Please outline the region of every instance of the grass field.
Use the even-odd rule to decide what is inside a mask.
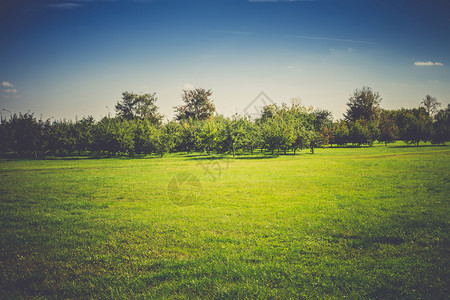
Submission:
[[[450,148],[441,146],[404,147],[399,143],[386,147],[382,145],[360,148],[319,148],[313,156],[306,151],[294,156],[245,155],[233,160],[227,156],[186,155],[176,154],[165,157],[55,160],[0,160],[0,297],[13,298],[171,298],[240,299],[244,298],[303,299],[318,298],[449,299],[449,238]]]

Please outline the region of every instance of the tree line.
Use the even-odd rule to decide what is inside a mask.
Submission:
[[[164,122],[156,104],[157,98],[155,94],[137,94],[126,92],[122,93],[122,98],[115,106],[116,113],[114,117],[107,116],[96,122],[92,116],[85,117],[80,120],[39,120],[31,113],[11,114],[10,119],[1,119],[0,132],[0,153],[25,156],[31,155],[37,158],[49,155],[62,157],[77,154],[84,154],[104,156],[159,154],[162,158],[166,153],[181,152],[231,153],[234,158],[237,154],[268,151],[273,155],[308,148],[313,154],[315,148],[327,145],[372,145],[376,140],[387,143],[402,140],[410,144],[429,141],[435,144],[444,144],[450,140],[450,108],[439,109],[441,104],[433,97],[427,95],[418,108],[408,109],[388,110],[380,108],[381,96],[367,86],[354,91],[347,103],[348,108],[342,119],[334,122],[330,111],[303,106],[298,100],[290,103],[265,105],[258,118],[252,119],[244,114],[225,117],[217,113],[211,98],[212,91],[199,88],[182,92],[183,105],[174,107],[175,113],[174,120]]]

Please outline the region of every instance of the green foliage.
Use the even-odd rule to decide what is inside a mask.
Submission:
[[[141,119],[142,120],[146,119],[155,125],[160,125],[162,117],[158,112],[158,108],[155,104],[157,100],[156,94],[137,94],[126,92],[122,92],[122,100],[115,105],[115,108],[119,117],[125,120]]]
[[[339,145],[344,145],[350,142],[349,135],[350,137],[349,129],[346,121],[342,120],[341,120],[334,123],[332,129],[332,140],[329,142]]]
[[[190,119],[195,120],[206,120],[213,116],[216,110],[215,107],[210,98],[212,94],[211,90],[207,90],[200,88],[192,90],[184,90],[183,92],[182,99],[185,104],[184,105],[175,107],[176,120],[181,121],[185,121]]]
[[[429,95],[426,95],[426,96],[421,103],[421,107],[425,108],[425,109],[429,116],[434,116],[439,110],[440,105],[441,107],[441,103],[437,101],[437,99],[436,98]]]
[[[386,142],[384,144],[391,143],[397,140],[399,136],[399,129],[397,125],[397,122],[396,117],[397,113],[396,111],[382,110],[380,116],[379,123],[379,127],[380,135],[378,140],[382,142]]]
[[[379,106],[382,99],[378,92],[374,92],[370,87],[362,87],[364,88],[355,90],[353,94],[349,99],[347,104],[348,108],[344,116],[346,121],[351,122],[355,122],[359,120],[363,119],[367,121],[376,121],[378,117],[380,110]]]
[[[196,150],[200,148],[199,146],[199,142],[198,138],[200,129],[201,122],[195,120],[190,119],[182,121],[181,127],[182,125],[180,136],[180,143],[177,148],[181,151],[186,151],[189,153]]]
[[[237,149],[243,149],[245,145],[245,141],[250,142],[251,137],[246,132],[247,127],[250,121],[248,117],[244,117],[237,115],[233,115],[230,119],[221,117],[215,119],[217,123],[218,121],[219,129],[220,149],[222,152],[229,151],[233,154],[233,158],[235,158]]]
[[[438,111],[434,118],[435,120],[433,127],[432,142],[435,144],[443,144],[446,142],[450,141],[450,107],[446,107],[448,108]]]
[[[197,138],[199,143],[199,145],[203,151],[207,151],[208,156],[211,152],[216,146],[219,140],[219,129],[218,125],[214,119],[210,118],[201,123],[201,127],[199,129]]]
[[[353,143],[359,146],[364,144],[369,145],[373,145],[374,141],[379,137],[380,132],[374,121],[366,121],[365,119],[361,119],[354,122],[349,123],[348,127],[349,129],[349,140]]]
[[[47,124],[45,128],[45,132],[46,142],[48,143],[47,147],[50,153],[63,157],[69,155],[75,148],[76,144],[77,132],[75,126],[72,122],[62,121],[56,121],[51,124]]]
[[[418,109],[403,109],[398,112],[397,117],[398,122],[398,126],[400,130],[400,139],[408,143],[413,143],[418,145],[420,141],[426,142],[431,140],[433,128],[432,123],[432,119],[423,107]]]
[[[250,151],[253,156],[253,151],[259,147],[261,147],[263,143],[262,134],[260,126],[247,117],[243,117],[242,120],[242,124],[243,128],[242,129],[243,133],[242,140],[242,148],[247,151]]]
[[[352,143],[356,145],[373,145],[376,140],[388,143],[400,139],[408,143],[417,144],[421,141],[431,141],[437,145],[449,141],[449,133],[448,108],[440,111],[432,117],[427,110],[432,111],[436,103],[432,97],[418,109],[406,109],[391,111],[379,109],[380,96],[369,88],[355,91],[348,105],[347,120],[333,122],[329,110],[306,108],[297,100],[293,100],[291,104],[274,104],[263,107],[261,117],[253,121],[247,116],[237,115],[226,117],[219,115],[212,116],[215,110],[210,99],[211,91],[202,89],[186,91],[183,96],[186,105],[178,108],[178,121],[168,121],[164,125],[155,105],[156,99],[155,94],[146,94],[140,95],[124,92],[122,101],[117,104],[118,116],[114,118],[106,117],[97,122],[90,116],[74,122],[65,120],[51,122],[38,120],[31,114],[13,114],[9,120],[4,119],[0,125],[0,154],[30,156],[41,158],[47,155],[64,157],[72,155],[110,156],[119,155],[144,155],[156,153],[163,156],[174,151],[188,152],[199,151],[209,153],[231,153],[234,158],[247,152],[254,154],[254,149],[267,150],[273,153],[293,151],[294,155],[298,149],[310,148],[313,154],[315,148],[328,145]]]
[[[320,109],[316,109],[310,114],[311,122],[313,125],[313,130],[311,130],[309,134],[310,138],[310,144],[311,152],[314,153],[314,148],[330,144],[332,121],[332,113],[326,110]]]
[[[140,120],[136,122],[136,127],[134,135],[134,148],[135,146],[134,152],[137,154],[151,154],[152,152],[156,152],[156,148],[152,140],[157,130],[153,124],[148,120]]]

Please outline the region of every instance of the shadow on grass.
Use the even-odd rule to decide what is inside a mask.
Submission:
[[[266,156],[266,154],[263,156],[236,156],[235,160],[236,159],[244,160],[246,159],[253,160],[266,159],[270,159],[279,157],[279,155],[273,154],[275,155],[267,154]]]
[[[276,155],[278,154],[271,155],[273,154],[259,154],[255,155],[247,154],[237,154],[234,159],[231,154],[219,154],[209,155],[209,156],[205,154],[190,154],[184,156],[186,160],[223,160],[225,159],[230,160],[236,159],[237,160],[250,159],[254,160],[265,159],[269,159],[278,157],[284,154]],[[287,155],[293,155],[291,154],[286,154]]]
[[[424,148],[441,147],[446,147],[449,145],[443,144],[438,144],[434,145],[430,144],[418,145],[413,144],[409,145],[399,145],[395,146],[393,145],[389,145],[386,147],[393,148]]]

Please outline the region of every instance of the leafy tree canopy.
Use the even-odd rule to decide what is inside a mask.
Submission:
[[[122,92],[122,100],[117,103],[115,107],[118,115],[123,119],[127,120],[140,119],[144,120],[145,119],[149,120],[151,123],[157,125],[161,123],[162,117],[158,112],[158,108],[155,104],[157,98],[155,93],[151,94],[137,94],[126,92]]]
[[[438,111],[441,104],[442,103],[438,102],[436,98],[429,95],[426,95],[426,96],[421,103],[421,107],[424,107],[428,114],[431,116],[435,115]]]
[[[350,122],[354,122],[358,120],[364,119],[370,121],[376,120],[378,117],[380,109],[380,103],[382,99],[378,92],[374,92],[370,87],[362,87],[364,88],[355,90],[353,94],[349,99],[347,103],[348,108],[344,116],[346,121]]]
[[[212,94],[211,90],[206,90],[201,88],[197,88],[192,90],[184,90],[183,92],[182,99],[185,104],[183,105],[174,107],[176,115],[175,118],[179,121],[191,119],[196,120],[205,120],[211,117],[215,113],[216,109],[210,98]]]

